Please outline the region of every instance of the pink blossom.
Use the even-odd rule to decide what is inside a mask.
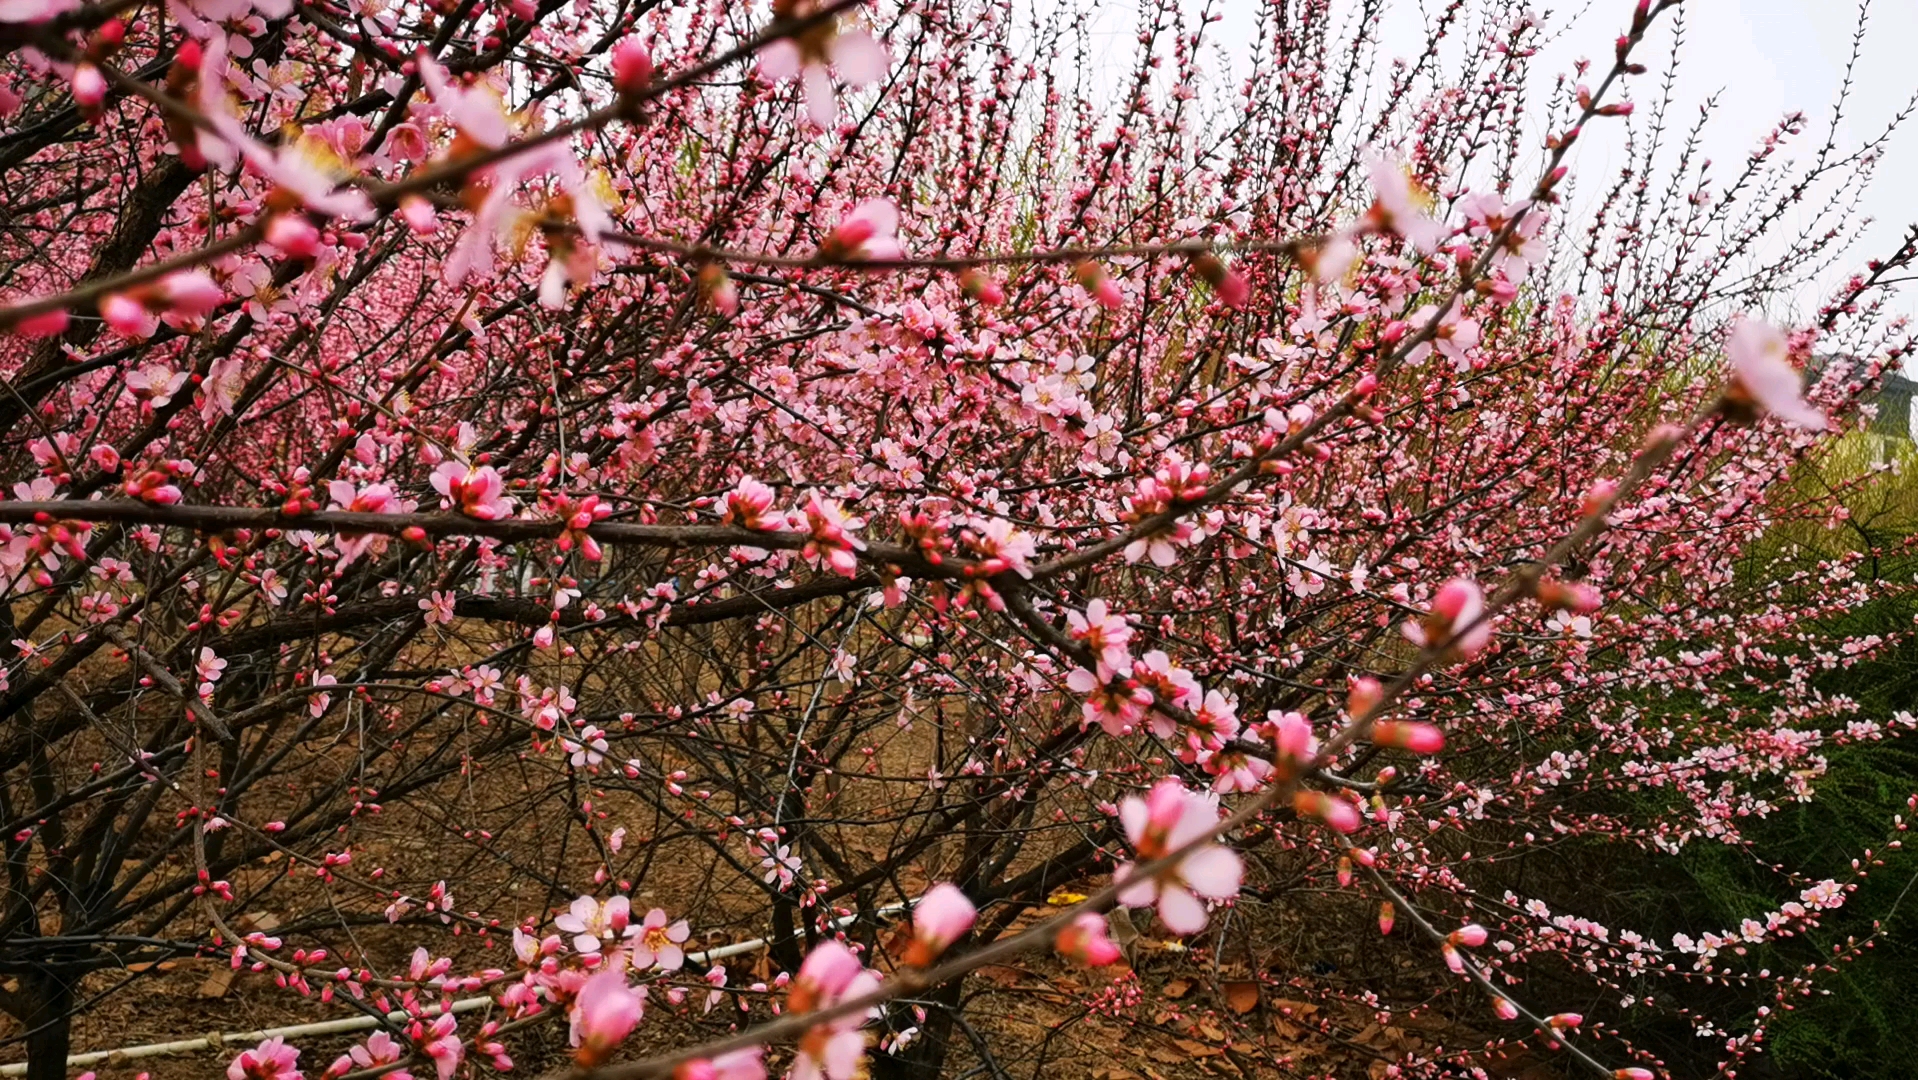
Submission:
[[[1403,163],[1375,151],[1367,151],[1365,163],[1376,199],[1366,219],[1373,227],[1400,235],[1425,255],[1435,252],[1450,232],[1445,226],[1429,216],[1430,196],[1414,181]]]
[[[634,969],[643,971],[655,966],[667,971],[679,970],[684,964],[684,952],[681,946],[689,938],[690,930],[688,922],[682,919],[668,925],[666,912],[655,907],[647,913],[634,938],[631,959]]]
[[[261,1042],[255,1048],[243,1051],[229,1063],[226,1072],[228,1080],[301,1080],[302,1074],[296,1066],[301,1051],[288,1045],[278,1036]]]
[[[1371,739],[1375,745],[1406,749],[1421,754],[1435,754],[1444,747],[1444,735],[1438,728],[1429,724],[1413,722],[1387,722],[1375,723]]]
[[[802,556],[815,566],[823,566],[842,576],[851,577],[857,570],[857,558],[854,553],[865,549],[865,544],[850,533],[863,526],[863,522],[844,513],[836,499],[822,499],[816,492],[809,495],[804,514],[811,537],[801,549]]]
[[[960,889],[949,883],[940,883],[927,891],[913,907],[911,914],[913,938],[903,959],[904,964],[919,967],[927,967],[956,940],[970,930],[976,918],[976,908]]]
[[[407,1048],[392,1038],[388,1033],[381,1031],[369,1036],[364,1044],[354,1046],[328,1069],[328,1075],[341,1075],[356,1068],[370,1069],[397,1063],[403,1060],[407,1053]],[[402,1068],[382,1073],[393,1080],[412,1080],[411,1074]]]
[[[83,62],[74,67],[71,79],[71,88],[75,101],[83,111],[97,111],[103,103],[107,88],[104,76],[98,67],[91,63]]]
[[[881,984],[877,974],[865,969],[849,948],[834,939],[821,942],[807,955],[791,985],[786,1005],[793,1015],[818,1011],[867,995]],[[855,1012],[812,1027],[800,1038],[790,1076],[795,1080],[851,1080],[857,1073],[865,1052],[865,1040],[860,1030],[867,1017]]]
[[[436,107],[470,144],[489,149],[502,147],[511,137],[511,128],[498,96],[483,86],[468,87],[455,84],[445,69],[422,48],[416,55],[419,74]]]
[[[1274,747],[1275,764],[1286,764],[1294,771],[1317,760],[1318,743],[1310,720],[1300,712],[1275,710],[1267,713],[1267,721],[1260,726]]]
[[[1491,261],[1491,269],[1512,284],[1523,282],[1529,273],[1529,269],[1543,261],[1548,253],[1545,244],[1536,237],[1544,223],[1544,213],[1537,205],[1525,200],[1508,204],[1495,191],[1468,195],[1459,204],[1467,220],[1467,234],[1482,239],[1496,236],[1516,218],[1519,222],[1501,242]]]
[[[560,744],[563,750],[569,754],[569,762],[576,768],[596,769],[603,761],[610,747],[601,728],[588,724],[581,732],[578,739],[560,738]],[[635,958],[635,965],[645,967]]]
[[[643,92],[651,80],[653,67],[651,55],[644,42],[635,36],[627,36],[616,43],[610,53],[610,61],[614,87],[622,95],[631,95]]]
[[[1101,663],[1113,670],[1124,670],[1130,666],[1131,660],[1126,644],[1130,639],[1132,631],[1122,616],[1110,612],[1104,599],[1095,598],[1089,602],[1083,614],[1076,611],[1066,612],[1071,638],[1082,642],[1097,655]]]
[[[457,1018],[449,1012],[444,1012],[428,1026],[416,1021],[412,1026],[413,1036],[424,1052],[434,1062],[439,1080],[450,1080],[464,1056],[464,1042],[456,1031]]]
[[[1492,630],[1489,618],[1483,618],[1484,600],[1479,587],[1469,579],[1455,578],[1445,583],[1434,596],[1430,613],[1422,620],[1409,620],[1401,627],[1407,639],[1424,648],[1447,649],[1466,659],[1476,655],[1489,642]]]
[[[1119,900],[1129,908],[1157,904],[1160,920],[1176,934],[1191,934],[1203,929],[1208,919],[1204,899],[1225,900],[1238,894],[1243,867],[1237,852],[1217,844],[1203,844],[1170,866],[1150,876],[1139,875],[1135,863],[1121,863],[1114,871],[1114,882],[1126,883]],[[1157,861],[1202,838],[1219,823],[1217,796],[1188,790],[1175,778],[1167,777],[1152,788],[1146,798],[1128,797],[1120,804],[1118,816],[1141,862]]]
[[[81,7],[84,0],[0,0],[0,23],[26,24],[31,25],[45,22]]]
[[[613,1048],[626,1039],[642,1018],[644,1010],[643,999],[628,985],[625,971],[617,966],[594,975],[587,979],[575,999],[572,1011],[573,1037],[578,1049],[575,1056],[581,1064],[589,1067],[603,1062]]]
[[[1823,414],[1803,399],[1800,375],[1789,361],[1789,345],[1784,335],[1768,323],[1742,316],[1734,320],[1727,347],[1734,378],[1726,396],[1747,408],[1755,407],[1808,430],[1823,431],[1828,422]]]
[[[633,937],[639,930],[630,925],[630,900],[625,895],[617,895],[602,904],[591,896],[582,895],[572,902],[567,912],[556,917],[553,924],[560,930],[573,935],[573,947],[581,954],[597,954],[606,945]]]
[[[503,497],[504,480],[492,466],[471,467],[455,461],[441,462],[430,478],[432,485],[459,512],[481,520],[497,520],[511,515],[512,500]]]
[[[1074,277],[1078,284],[1104,308],[1115,311],[1121,309],[1124,303],[1123,294],[1118,284],[1099,263],[1085,260],[1074,268]]]
[[[50,337],[65,332],[70,322],[70,318],[66,310],[57,309],[21,319],[11,327],[12,332],[28,338]]]
[[[760,51],[757,59],[760,75],[771,82],[781,82],[797,77],[802,80],[809,117],[819,128],[831,127],[837,116],[837,103],[833,94],[831,74],[834,69],[849,86],[862,87],[882,78],[890,59],[881,45],[864,29],[843,27],[835,15],[807,32],[768,43]],[[785,16],[800,19],[809,16],[817,5],[813,0],[799,0],[783,4]]]
[[[749,476],[744,476],[722,499],[720,518],[722,523],[756,531],[778,531],[784,524],[784,516],[770,512],[776,495],[771,488]]]
[[[174,371],[162,363],[151,363],[129,372],[126,377],[126,385],[138,398],[149,403],[155,408],[164,408],[185,385],[188,379],[188,373]]]
[[[674,1080],[764,1080],[766,1073],[763,1063],[763,1047],[755,1045],[722,1054],[710,1059],[697,1059],[683,1063],[674,1070]]]
[[[1107,921],[1104,916],[1092,912],[1083,912],[1075,917],[1055,938],[1055,948],[1062,955],[1078,963],[1095,967],[1108,965],[1117,961],[1122,954],[1120,948],[1109,938]]]
[[[1300,790],[1294,794],[1292,803],[1294,811],[1303,817],[1317,817],[1336,830],[1342,833],[1352,833],[1360,827],[1361,819],[1358,809],[1349,801],[1324,792],[1312,790]]]
[[[1472,369],[1471,353],[1481,342],[1481,328],[1477,321],[1455,312],[1449,312],[1439,321],[1432,339],[1421,343],[1408,352],[1407,361],[1414,362],[1422,360],[1435,349],[1452,363],[1456,371],[1464,372]],[[1420,327],[1430,323],[1439,312],[1435,305],[1428,305],[1411,315],[1410,323]]]
[[[1101,665],[1096,673],[1077,667],[1067,677],[1068,688],[1086,698],[1082,709],[1084,725],[1098,724],[1109,734],[1116,737],[1132,733],[1152,699],[1151,693],[1130,680],[1121,680]]]
[[[860,204],[843,219],[819,247],[818,256],[822,261],[886,260],[900,258],[901,250],[896,238],[899,216],[893,203],[885,199],[872,199]]]
[[[456,596],[450,591],[434,590],[430,595],[418,601],[418,606],[424,613],[424,620],[427,625],[450,625],[455,619]]]
[[[103,321],[112,329],[123,336],[140,339],[150,336],[158,327],[158,319],[144,304],[126,293],[109,293],[100,300],[99,309]]]

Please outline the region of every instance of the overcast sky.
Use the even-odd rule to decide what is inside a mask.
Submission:
[[[1798,142],[1806,158],[1821,144],[1851,49],[1857,8],[1848,0],[1685,0],[1687,31],[1676,86],[1680,117],[1690,117],[1706,98],[1718,93],[1718,108],[1704,148],[1718,165],[1713,174],[1724,178],[1786,113],[1803,110],[1812,122]],[[1846,119],[1839,129],[1839,150],[1853,149],[1876,133],[1901,109],[1918,85],[1918,0],[1874,0]],[[1918,117],[1893,138],[1862,207],[1874,222],[1848,266],[1893,249],[1908,225],[1918,220]],[[1564,30],[1533,62],[1541,86],[1585,56],[1602,65],[1609,61],[1612,41],[1630,17],[1631,0],[1593,0],[1565,7],[1534,6],[1547,26]],[[1086,0],[1097,8],[1092,44],[1094,85],[1112,86],[1125,77],[1132,55],[1135,4],[1130,0]],[[1389,56],[1411,56],[1423,43],[1424,10],[1438,11],[1443,0],[1390,0],[1382,47]],[[1234,51],[1233,66],[1243,71],[1244,47],[1255,31],[1259,0],[1213,0],[1226,19],[1212,37]],[[1586,191],[1614,171],[1619,151],[1599,138],[1571,161],[1575,174],[1586,176]],[[1668,24],[1653,36],[1658,46],[1641,54],[1654,70],[1635,81],[1634,96],[1644,99],[1654,92],[1669,49]],[[1918,288],[1905,288],[1896,310],[1918,316]],[[1844,279],[1845,271],[1833,269],[1814,291],[1821,295]],[[1800,312],[1814,308],[1819,296],[1801,295],[1787,301]],[[1196,12],[1198,0],[1184,0]]]

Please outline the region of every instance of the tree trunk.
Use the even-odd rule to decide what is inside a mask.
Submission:
[[[70,1049],[71,1023],[77,977],[56,969],[41,968],[21,978],[21,995],[29,1003],[23,1020],[27,1029],[26,1040],[28,1067],[25,1080],[65,1080]]]

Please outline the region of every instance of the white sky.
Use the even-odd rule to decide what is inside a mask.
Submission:
[[[1686,36],[1675,86],[1677,105],[1671,115],[1687,123],[1707,96],[1718,93],[1718,107],[1704,149],[1717,164],[1712,175],[1726,179],[1784,114],[1798,109],[1810,119],[1806,130],[1793,144],[1792,157],[1809,158],[1823,141],[1850,51],[1857,10],[1852,0],[1685,0]],[[1876,134],[1903,106],[1918,85],[1918,0],[1873,0],[1846,120],[1838,130],[1838,149],[1842,154]],[[1861,207],[1874,221],[1850,259],[1823,277],[1813,294],[1788,298],[1789,305],[1803,313],[1865,258],[1892,251],[1908,225],[1918,220],[1918,116],[1892,138]],[[1533,7],[1548,29],[1563,30],[1532,62],[1540,89],[1582,57],[1590,57],[1597,68],[1609,63],[1613,40],[1630,18],[1632,0],[1576,0],[1567,8]],[[1093,11],[1090,79],[1096,91],[1113,87],[1126,77],[1135,50],[1133,0],[1083,0]],[[1389,0],[1382,52],[1410,58],[1423,42],[1424,11],[1439,11],[1444,0]],[[1235,70],[1244,72],[1245,48],[1255,29],[1260,0],[1213,0],[1225,19],[1207,37],[1226,44]],[[1592,192],[1613,173],[1620,148],[1603,138],[1586,140],[1570,162],[1584,192]],[[1634,80],[1633,96],[1644,102],[1658,90],[1669,49],[1672,12],[1667,12],[1639,55],[1653,70]],[[1918,288],[1907,287],[1895,303],[1895,310],[1918,317]],[[1183,0],[1188,11],[1198,11],[1200,0]]]

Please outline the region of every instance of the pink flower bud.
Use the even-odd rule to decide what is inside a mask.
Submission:
[[[976,918],[976,908],[960,889],[949,883],[941,883],[928,891],[912,909],[913,939],[902,962],[910,966],[925,967],[938,957],[951,943],[970,930]]]
[[[1444,734],[1433,725],[1413,722],[1380,722],[1374,726],[1372,741],[1379,746],[1406,749],[1419,754],[1433,754],[1442,749],[1444,744]]]
[[[89,112],[99,109],[103,103],[107,87],[103,74],[94,64],[82,62],[74,68],[71,83],[72,92],[76,102],[83,111]]]
[[[1378,925],[1382,935],[1390,935],[1395,923],[1395,906],[1389,901],[1385,901],[1380,904],[1378,916]]]
[[[1481,926],[1477,924],[1468,924],[1456,930],[1449,936],[1450,940],[1460,945],[1468,947],[1478,947],[1483,945],[1488,937],[1487,931]]]
[[[635,36],[629,36],[616,43],[611,52],[611,63],[614,85],[617,91],[624,95],[633,95],[642,92],[650,82],[653,74],[653,63],[648,48]]]
[[[401,217],[415,235],[430,235],[438,231],[437,211],[430,202],[418,196],[406,196],[401,199],[398,207]]]
[[[1493,1005],[1495,1014],[1500,1018],[1506,1020],[1512,1020],[1517,1018],[1519,1014],[1516,1005],[1508,999],[1501,997],[1495,997]]]
[[[160,295],[173,313],[194,317],[202,316],[214,310],[224,298],[223,290],[205,273],[197,270],[175,272],[160,282]]]
[[[1086,912],[1077,916],[1055,939],[1055,947],[1060,954],[1081,964],[1094,967],[1110,965],[1121,957],[1121,949],[1108,937],[1108,927],[1105,918],[1097,913]]]
[[[301,215],[283,214],[270,219],[266,229],[265,241],[289,257],[308,259],[318,257],[321,245],[321,236],[317,227]]]
[[[716,263],[706,263],[699,271],[697,277],[698,288],[716,312],[723,316],[731,316],[737,313],[739,304],[736,286],[723,267]]]
[[[624,1040],[638,1023],[643,1013],[643,1003],[627,984],[625,971],[607,969],[586,980],[575,1002],[575,1024],[579,1039],[578,1062],[589,1067],[603,1062],[610,1050]]]
[[[1301,790],[1293,796],[1293,809],[1302,816],[1319,817],[1329,826],[1342,833],[1356,832],[1361,823],[1360,813],[1350,802],[1319,791]]]
[[[148,332],[148,314],[142,304],[126,294],[114,293],[103,298],[100,303],[100,314],[110,328],[126,336],[142,336]]]
[[[69,324],[69,317],[66,311],[61,308],[19,320],[12,328],[13,332],[24,337],[36,338],[53,336],[64,332]]]
[[[997,306],[1005,301],[1006,295],[1001,283],[976,268],[969,268],[960,275],[959,282],[962,290],[966,295],[987,306]]]

